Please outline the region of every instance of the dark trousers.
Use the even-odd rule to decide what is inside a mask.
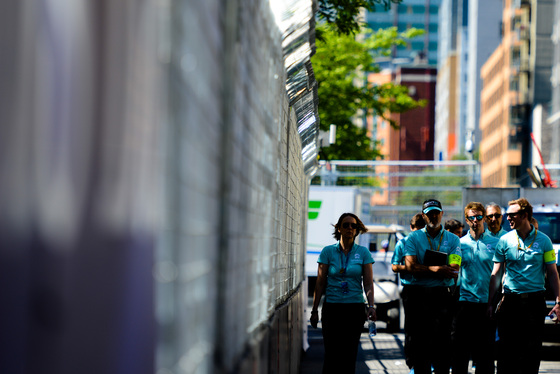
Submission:
[[[447,287],[431,287],[409,286],[402,292],[403,303],[407,304],[409,312],[407,319],[407,326],[409,339],[408,343],[409,347],[407,350],[416,374],[430,374],[432,365],[436,374],[449,373],[450,365],[450,341],[453,301],[451,290]]]
[[[356,361],[360,338],[366,318],[364,303],[351,304],[335,303],[324,303],[322,310],[322,330],[325,353],[323,368],[323,374],[337,373],[336,374],[346,373],[351,374],[355,373]]]
[[[410,297],[405,297],[406,294],[410,292],[408,289],[411,285],[403,285],[403,289],[401,293],[402,303],[403,301],[404,319],[404,351],[405,361],[408,367],[412,368],[413,366],[411,358],[411,354],[410,354],[412,347],[410,340],[409,329],[408,324],[409,326],[409,316],[415,311],[412,309],[410,309],[409,300],[410,302]]]
[[[506,294],[497,315],[499,342],[500,348],[498,357],[497,374],[537,374],[539,371],[546,305],[543,292],[534,293],[517,295]]]
[[[496,326],[494,322],[487,317],[487,303],[476,303],[460,301],[457,305],[453,321],[451,334],[452,344],[452,374],[467,374],[469,362],[471,356],[476,364],[476,374],[486,374],[495,372],[494,361],[494,346]]]

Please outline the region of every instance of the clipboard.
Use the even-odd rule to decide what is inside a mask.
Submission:
[[[432,250],[426,250],[424,257],[423,264],[423,265],[430,266],[443,266],[448,264],[448,254],[443,252],[440,252]]]

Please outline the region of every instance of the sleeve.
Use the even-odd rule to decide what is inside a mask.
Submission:
[[[450,234],[455,237],[453,238],[455,242],[453,245],[452,252],[450,253],[457,255],[461,257],[462,255],[461,241],[460,240],[456,235],[450,233]]]
[[[328,264],[330,263],[329,259],[330,257],[329,252],[330,254],[329,246],[325,247],[324,247],[319,255],[317,262],[320,263],[324,264]]]
[[[503,237],[502,238],[501,237],[496,245],[496,247],[493,258],[493,262],[505,262],[505,253],[504,248],[507,248],[507,244]]]
[[[460,266],[462,262],[462,257],[461,242],[457,236],[453,234],[450,235],[454,236],[452,238],[453,241],[451,251],[449,255],[449,263],[450,265],[454,264]]]
[[[364,264],[374,263],[375,262],[370,252],[367,248],[362,246],[361,249],[362,247],[363,256],[362,254]]]
[[[403,255],[404,244],[405,240],[401,239],[397,244],[395,247],[395,249],[391,260],[391,264],[397,265],[401,264],[402,259]]]
[[[419,230],[409,234],[409,236],[404,246],[403,257],[406,256],[417,256],[416,242],[417,240],[416,238],[418,234],[416,233],[421,232],[423,231]]]
[[[544,250],[544,260],[545,264],[552,264],[557,262],[556,255],[556,251],[555,251],[549,238],[547,236],[546,244]]]

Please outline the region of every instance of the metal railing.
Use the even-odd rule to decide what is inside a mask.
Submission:
[[[436,198],[442,202],[445,214],[444,220],[453,218],[462,220],[462,191],[463,187],[477,186],[480,182],[480,165],[477,161],[466,160],[462,161],[321,161],[319,170],[311,184],[324,185],[356,186],[371,193],[371,214],[368,221],[375,223],[396,223],[407,226],[412,215],[420,211],[421,204],[428,198]]]

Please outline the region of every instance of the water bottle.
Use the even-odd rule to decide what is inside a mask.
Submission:
[[[375,321],[371,320],[369,320],[368,323],[369,333],[369,337],[372,338],[377,335],[377,330]]]

